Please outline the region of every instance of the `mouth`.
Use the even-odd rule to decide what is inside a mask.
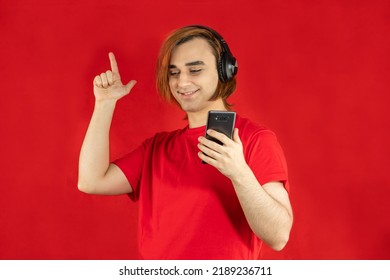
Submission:
[[[183,92],[178,91],[178,95],[179,94],[183,96],[188,97],[193,95],[197,92],[198,92],[199,89],[193,91],[189,91]]]

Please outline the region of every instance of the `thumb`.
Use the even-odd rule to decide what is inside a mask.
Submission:
[[[237,143],[241,144],[241,141],[239,135],[239,130],[238,128],[234,128],[233,135],[233,141]]]
[[[134,86],[137,82],[138,81],[132,80],[130,82],[125,85],[125,88],[127,92],[128,94]]]

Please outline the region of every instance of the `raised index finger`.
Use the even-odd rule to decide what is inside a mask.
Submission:
[[[109,54],[110,63],[112,72],[118,74],[119,74],[119,71],[118,66],[114,55],[111,51]]]

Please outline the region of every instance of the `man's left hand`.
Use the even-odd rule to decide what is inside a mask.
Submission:
[[[242,170],[248,167],[244,157],[243,150],[243,146],[239,136],[238,130],[239,129],[235,128],[233,134],[233,139],[231,139],[225,135],[214,130],[208,129],[207,134],[223,143],[223,145],[221,145],[204,137],[203,136],[199,137],[199,142],[198,146],[201,152],[198,153],[199,158],[208,164],[215,167],[223,174],[232,180],[234,178],[240,174],[242,174]]]

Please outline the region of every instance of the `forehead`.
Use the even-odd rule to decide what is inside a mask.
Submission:
[[[191,40],[181,44],[175,47],[172,52],[170,64],[177,66],[182,66],[189,62],[196,61],[202,61],[207,64],[215,62],[215,58],[213,53],[212,48],[206,40],[202,38],[195,38]]]

